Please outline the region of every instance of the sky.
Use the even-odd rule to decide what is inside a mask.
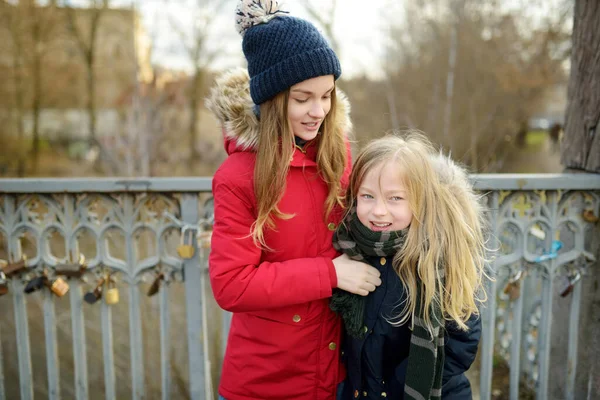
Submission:
[[[355,76],[363,73],[371,77],[376,77],[382,74],[380,62],[385,52],[385,38],[383,34],[386,24],[386,14],[389,15],[390,7],[399,13],[399,7],[394,7],[389,0],[372,0],[366,8],[364,0],[338,0],[334,25],[334,33],[340,44],[339,56],[345,76]],[[143,18],[145,28],[154,45],[153,54],[153,62],[175,69],[190,70],[191,65],[183,45],[182,36],[178,29],[185,31],[184,37],[192,37],[192,27],[194,22],[202,21],[203,15],[198,5],[211,3],[211,0],[137,0],[136,5]],[[235,29],[235,8],[239,0],[224,0],[225,3],[221,10],[208,9],[209,19],[216,15],[217,19],[210,30],[209,48],[218,49],[219,55],[211,67],[215,69],[223,69],[243,64],[243,54],[241,48],[241,37]],[[283,2],[283,7],[293,15],[313,21],[303,7],[301,0],[290,0]],[[330,9],[331,0],[308,0],[324,10]]]
[[[135,5],[142,18],[144,27],[153,45],[153,62],[171,69],[191,71],[192,67],[185,45],[193,36],[193,26],[202,27],[203,21],[214,20],[209,31],[208,47],[212,51],[217,51],[218,57],[208,66],[212,69],[224,69],[245,64],[241,47],[242,38],[235,29],[235,8],[240,0],[109,0],[112,7]],[[334,22],[334,35],[340,46],[338,54],[345,78],[364,74],[370,78],[381,78],[383,74],[382,63],[385,59],[386,47],[389,39],[386,34],[391,24],[396,24],[404,20],[403,4],[405,0],[338,0]],[[503,8],[511,8],[536,13],[542,19],[554,5],[562,0],[504,0],[500,3]],[[309,15],[302,4],[307,3],[317,7],[327,15],[333,0],[280,0],[283,9],[289,11],[291,15],[307,19],[319,26]],[[80,3],[84,4],[91,0],[70,0],[75,4]],[[212,4],[223,2],[221,9],[216,10]],[[428,6],[438,2],[431,0],[422,2]],[[528,4],[527,10],[523,10],[524,4]]]

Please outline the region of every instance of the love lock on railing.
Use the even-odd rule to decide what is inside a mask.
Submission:
[[[558,240],[554,240],[551,244],[550,250],[535,258],[534,261],[536,263],[540,263],[549,260],[554,259],[558,257],[558,251],[563,247],[563,243],[562,242]]]
[[[116,283],[116,279],[113,273],[106,271],[103,276],[96,281],[95,287],[84,295],[84,300],[89,304],[94,304],[101,299],[104,298],[105,303],[109,305],[114,305],[118,303],[120,299],[119,292]]]
[[[13,276],[17,276],[25,272],[29,269],[27,262],[27,256],[23,255],[21,259],[15,262],[11,262],[10,258],[9,256],[9,261],[4,260],[0,260],[0,270],[5,274],[7,278],[12,278]]]
[[[24,290],[25,294],[30,294],[40,290],[44,287],[49,288],[52,293],[58,297],[63,297],[69,290],[69,286],[67,282],[60,277],[51,278],[47,268],[44,268],[41,274],[37,274],[26,283]]]
[[[524,277],[527,272],[522,265],[519,269],[511,273],[507,283],[503,289],[503,293],[508,295],[510,301],[515,301],[520,297],[521,289],[521,281]]]
[[[149,288],[147,292],[147,296],[151,297],[158,293],[160,289],[162,282],[166,280],[166,276],[162,271],[157,273],[155,278]]]
[[[8,284],[8,280],[5,273],[4,272],[0,270],[0,296],[2,296],[8,293],[9,291]]]
[[[177,252],[180,257],[184,259],[190,259],[194,256],[195,250],[193,246],[194,230],[191,226],[184,226],[181,231],[181,237],[179,246],[177,248]]]
[[[568,265],[567,266],[567,275],[564,277],[561,285],[560,294],[561,297],[566,297],[572,292],[576,285],[581,279],[583,275],[587,272],[588,267],[595,263],[595,259],[592,255],[588,255],[582,254],[575,260]]]
[[[56,266],[55,271],[56,275],[63,276],[69,278],[76,278],[81,279],[84,274],[88,272],[87,263],[84,254],[79,254],[78,262],[61,263]]]

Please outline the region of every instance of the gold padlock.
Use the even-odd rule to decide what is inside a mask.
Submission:
[[[62,278],[58,278],[52,282],[50,286],[51,291],[56,295],[60,297],[64,296],[69,290],[69,285]]]
[[[109,277],[107,285],[108,287],[105,296],[105,300],[106,304],[113,305],[118,303],[119,301],[119,292],[115,285],[114,281],[111,277],[110,279]]]
[[[193,231],[186,227],[181,231],[181,239],[180,244],[177,248],[177,252],[180,257],[186,259],[190,259],[194,256],[195,250],[192,244],[193,236]],[[187,238],[187,234],[188,230],[190,232],[189,243],[186,243]]]

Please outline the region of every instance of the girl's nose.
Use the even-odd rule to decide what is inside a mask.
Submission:
[[[384,201],[381,199],[377,199],[373,209],[373,215],[380,216],[386,215],[387,213],[387,208]]]
[[[315,101],[317,102],[313,102],[311,107],[309,111],[309,116],[313,117],[314,118],[324,118],[325,114],[325,111],[322,105],[319,101]]]

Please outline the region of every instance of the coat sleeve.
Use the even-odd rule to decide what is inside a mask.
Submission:
[[[246,191],[241,189],[240,185],[217,171],[213,180],[213,191],[215,210],[215,222],[211,242],[211,253],[209,259],[209,273],[214,296],[220,307],[231,312],[250,312],[302,303],[330,297],[333,288],[337,286],[337,279],[332,260],[326,257],[302,258],[288,260],[284,262],[261,262],[261,249],[255,246],[250,235],[251,227],[255,220],[255,213]]]
[[[461,374],[467,371],[470,367],[476,356],[481,335],[481,317],[478,315],[473,315],[466,323],[469,328],[469,331],[462,331],[453,323],[447,323],[447,334],[445,348],[445,357],[443,377],[443,383],[445,383],[453,377]]]

